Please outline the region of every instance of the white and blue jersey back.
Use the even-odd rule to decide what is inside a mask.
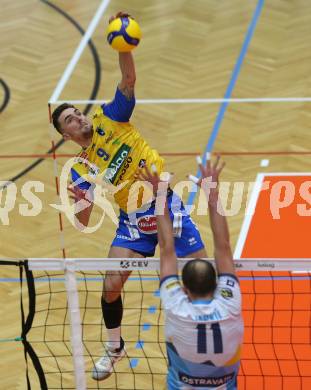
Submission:
[[[165,311],[165,335],[169,365],[168,369],[167,384],[167,390],[189,390],[193,389],[208,390],[237,390],[237,378],[240,362],[240,352],[243,335],[243,322],[241,314],[241,294],[238,279],[232,274],[219,274],[217,288],[212,299],[191,301],[183,290],[176,275],[169,276],[161,280],[160,293],[163,307]]]

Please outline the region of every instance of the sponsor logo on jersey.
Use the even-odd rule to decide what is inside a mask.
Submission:
[[[91,177],[95,177],[99,174],[100,170],[95,164],[91,164],[89,167],[88,173]]]
[[[132,238],[124,235],[121,235],[117,234],[116,237],[120,239],[123,239],[129,241],[133,241],[136,240]]]
[[[115,139],[112,143],[112,145],[119,145],[121,142],[119,138]]]
[[[83,151],[77,156],[78,161],[81,163],[85,162],[82,160],[87,160],[88,156],[87,152]]]
[[[220,290],[221,296],[226,299],[232,298],[233,297],[233,293],[231,289],[227,288],[224,288]]]
[[[181,289],[180,286],[179,288],[175,288],[177,289],[167,291],[168,296],[171,298],[175,297],[174,296],[179,294]]]
[[[96,132],[101,136],[104,136],[105,134],[105,133],[104,129],[99,126],[96,128]]]
[[[192,237],[188,239],[189,245],[192,246],[196,244],[197,244],[197,239],[196,241],[195,237]]]
[[[110,133],[106,140],[105,141],[106,145],[107,144],[112,140],[113,136],[114,135],[112,131],[110,131]]]
[[[177,286],[180,287],[180,285],[178,281],[175,281],[171,282],[166,285],[166,289],[168,290],[173,288]]]
[[[127,158],[129,153],[130,153],[131,147],[123,143],[119,149],[112,159],[105,173],[104,178],[110,181],[113,185],[119,172]]]
[[[83,150],[80,154],[75,157],[75,161],[80,164],[84,164],[86,168],[87,167],[88,168],[90,164],[88,158],[88,153],[84,151]]]
[[[226,285],[231,286],[229,287],[234,287],[235,283],[232,279],[227,279]]]
[[[125,164],[124,164],[120,175],[116,183],[117,186],[121,181],[122,181],[125,174],[127,170],[132,162],[132,157],[128,157],[126,160]]]
[[[145,234],[154,234],[157,232],[157,228],[156,217],[153,215],[148,215],[140,217],[137,220],[137,226],[140,232],[144,233]]]
[[[120,263],[120,267],[124,269],[126,269],[130,267],[130,266],[136,268],[134,267],[141,268],[147,268],[149,263],[149,261],[147,260],[121,260]]]
[[[139,161],[139,165],[138,163],[139,168],[142,168],[146,166],[146,159],[142,159]]]
[[[181,372],[179,372],[179,378],[182,383],[192,386],[201,387],[205,387],[207,386],[212,388],[216,388],[220,386],[224,385],[229,382],[233,379],[235,374],[234,373],[230,373],[222,376],[216,377],[198,377],[190,376]]]

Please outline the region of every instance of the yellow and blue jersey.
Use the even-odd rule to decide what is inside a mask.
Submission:
[[[110,103],[97,107],[93,115],[92,123],[93,129],[93,137],[90,145],[79,153],[77,161],[72,168],[71,172],[73,181],[79,180],[79,187],[83,189],[88,189],[93,181],[98,178],[109,184],[121,188],[114,195],[115,200],[119,207],[126,212],[136,209],[142,206],[142,188],[131,191],[132,186],[135,181],[135,175],[139,169],[147,165],[149,169],[153,163],[160,174],[163,170],[163,160],[155,149],[152,149],[143,138],[138,131],[129,121],[135,105],[135,98],[129,99],[123,95],[117,87],[114,99]]]
[[[113,102],[97,107],[94,113],[92,122],[93,130],[92,140],[88,148],[81,150],[76,161],[71,170],[73,183],[83,189],[88,189],[94,182],[114,190],[114,198],[120,209],[119,225],[112,246],[122,247],[130,249],[145,256],[153,256],[157,243],[157,234],[154,202],[150,202],[153,198],[152,190],[137,185],[135,175],[142,167],[146,166],[150,169],[153,163],[160,174],[163,170],[163,159],[159,156],[158,152],[150,147],[142,137],[138,131],[129,121],[135,105],[135,98],[127,99],[117,88]],[[200,235],[194,223],[186,212],[181,200],[176,194],[171,193],[168,199],[170,214],[173,221],[176,251],[178,256],[182,257],[205,248]]]

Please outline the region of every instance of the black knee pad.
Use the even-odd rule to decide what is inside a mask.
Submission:
[[[106,302],[103,297],[101,299],[102,311],[105,324],[106,328],[109,329],[113,329],[119,327],[121,324],[122,319],[123,315],[123,306],[121,296],[121,294],[116,300],[110,303]]]

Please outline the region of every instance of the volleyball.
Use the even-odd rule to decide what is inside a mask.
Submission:
[[[128,52],[134,49],[139,44],[141,37],[141,30],[139,24],[135,20],[130,17],[120,17],[113,20],[109,25],[107,31],[107,40],[111,47],[116,50],[120,52]]]

